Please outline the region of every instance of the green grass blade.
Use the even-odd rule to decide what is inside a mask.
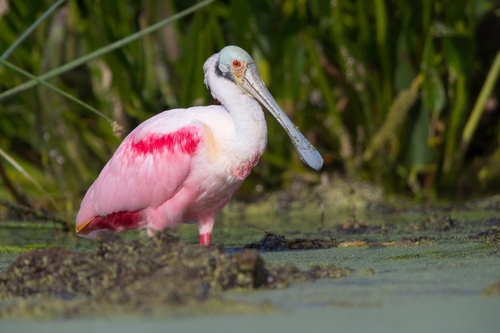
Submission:
[[[187,9],[172,16],[124,38],[117,41],[97,50],[57,68],[39,76],[39,80],[48,80],[83,64],[139,39],[145,35],[153,32],[168,24],[172,23],[195,11],[205,7],[216,0],[205,0]],[[10,96],[14,95],[31,88],[37,85],[39,82],[32,80],[22,84],[0,94],[0,101]]]
[[[0,147],[0,156],[2,157],[10,164],[21,174],[29,181],[35,186],[35,188],[45,196],[46,196],[56,211],[60,212],[55,200],[40,184],[40,183],[35,180],[22,166],[2,149]],[[64,222],[67,226],[69,230],[73,230],[73,225],[65,218],[63,218]],[[62,213],[61,216],[65,216]]]
[[[36,28],[66,0],[59,0],[54,4],[41,16],[14,42],[0,57],[0,62],[6,60],[10,55]]]
[[[0,148],[0,155],[20,173],[27,179],[41,192],[48,195],[48,194],[38,182],[18,163],[9,155]]]
[[[376,33],[377,43],[379,47],[383,47],[386,43],[387,31],[387,13],[384,2],[383,0],[376,0],[374,3],[375,7],[376,27]]]
[[[471,114],[465,126],[462,137],[461,148],[462,152],[465,152],[472,138],[481,116],[485,108],[484,107],[486,103],[487,99],[494,87],[496,81],[500,73],[500,52],[498,52],[488,73],[487,77],[478,97],[474,106]]]
[[[384,143],[396,137],[397,129],[404,121],[408,112],[418,98],[418,94],[422,84],[423,78],[422,74],[419,74],[413,81],[409,88],[400,92],[393,102],[389,110],[386,118],[383,124],[370,142],[363,155],[363,159],[367,161],[372,159],[374,154],[382,148]]]
[[[25,76],[26,76],[42,85],[43,85],[65,97],[89,110],[102,117],[111,124],[113,123],[113,120],[98,110],[86,103],[78,99],[62,90],[51,84],[37,77],[14,65],[7,61],[0,61],[0,63],[9,68]]]
[[[453,106],[450,113],[449,122],[447,126],[445,137],[444,157],[443,166],[443,173],[448,173],[454,169],[456,170],[458,165],[456,158],[459,156],[459,152],[456,148],[461,129],[461,123],[465,116],[467,101],[467,87],[466,83],[467,77],[463,74],[458,74],[456,82],[455,94],[453,102]]]

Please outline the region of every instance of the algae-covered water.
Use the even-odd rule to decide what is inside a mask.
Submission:
[[[219,220],[214,231],[213,243],[224,246],[224,253],[236,253],[251,242],[268,265],[290,262],[304,271],[314,266],[333,266],[353,269],[352,273],[335,279],[322,279],[306,282],[291,282],[287,288],[234,289],[217,294],[217,299],[235,306],[212,309],[200,303],[192,305],[193,309],[174,315],[166,307],[164,316],[161,309],[150,316],[144,313],[124,312],[102,315],[50,316],[50,320],[38,321],[5,317],[0,321],[0,332],[78,332],[82,331],[135,332],[140,330],[184,332],[197,331],[242,332],[271,331],[302,332],[308,330],[394,332],[497,332],[500,325],[500,286],[495,288],[500,278],[500,219],[498,199],[488,204],[449,206],[442,208],[416,207],[398,209],[387,206],[368,207],[333,211],[310,210],[306,212],[299,210],[273,215],[266,213],[249,218],[226,212]],[[95,251],[96,241],[68,237],[64,232],[50,228],[31,229],[8,224],[0,229],[0,241],[3,247],[0,257],[0,268],[3,272],[26,248],[42,248],[48,245],[59,245],[83,253]],[[304,240],[329,240],[333,247],[321,249],[273,251],[259,249],[259,241],[265,236],[265,232],[286,236],[285,245]],[[177,230],[180,238],[189,243],[197,243],[196,226],[188,225]],[[146,236],[140,234],[129,234],[124,238],[142,238]],[[11,301],[1,301],[0,307],[9,306]]]

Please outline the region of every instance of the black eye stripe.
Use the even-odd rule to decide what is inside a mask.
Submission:
[[[229,80],[235,83],[236,83],[234,76],[232,75],[230,71],[226,72],[225,73],[221,71],[219,66],[220,64],[219,60],[217,60],[215,64],[215,73],[217,77],[221,77]]]
[[[219,67],[220,63],[218,59],[215,64],[215,73],[218,77],[222,77],[225,75],[222,72]]]

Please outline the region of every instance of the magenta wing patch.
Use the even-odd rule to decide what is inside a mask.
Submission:
[[[138,142],[134,142],[136,131],[132,132],[122,143],[87,193],[82,203],[77,219],[77,226],[95,217],[99,217],[94,226],[100,225],[107,229],[121,229],[119,224],[123,223],[124,230],[130,228],[136,223],[140,223],[137,213],[148,208],[155,209],[174,196],[184,183],[192,168],[192,159],[203,140],[204,136],[203,128],[196,126],[188,126],[166,134],[153,132],[147,133]],[[122,214],[125,212],[134,212],[134,217]],[[108,220],[107,215],[112,215]]]
[[[194,153],[199,144],[202,139],[202,134],[198,127],[184,127],[175,132],[167,134],[155,134],[157,133],[150,134],[144,137],[137,143],[132,143],[132,149],[136,151],[139,154],[144,154],[161,153],[166,151],[172,154],[181,152],[189,155]]]

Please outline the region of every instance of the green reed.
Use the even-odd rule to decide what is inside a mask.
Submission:
[[[209,56],[228,44],[239,45],[251,53],[269,89],[296,124],[320,150],[325,160],[324,172],[380,183],[389,191],[410,193],[420,198],[491,192],[500,186],[498,112],[500,60],[496,38],[484,33],[498,27],[498,6],[488,0],[391,2],[382,0],[329,1],[265,0],[245,2],[235,0],[219,1],[66,1],[41,0],[36,2],[10,1],[8,11],[0,14],[0,49],[3,53],[0,66],[0,196],[13,199],[26,197],[42,206],[53,198],[63,212],[73,213],[81,197],[121,140],[115,134],[125,134],[142,121],[163,110],[213,103],[203,81],[202,65]],[[303,166],[284,132],[274,120],[269,118],[269,148],[239,194],[252,193],[257,183],[268,189],[284,187],[299,174],[314,185],[320,177]]]

